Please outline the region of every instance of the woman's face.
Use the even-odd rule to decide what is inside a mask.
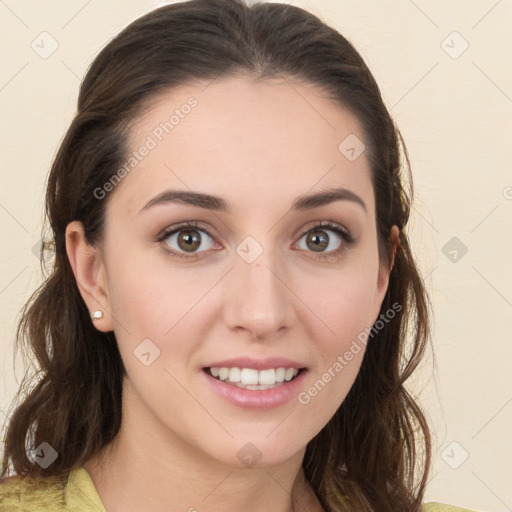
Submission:
[[[374,198],[362,131],[357,119],[309,85],[279,79],[256,84],[245,78],[230,78],[207,84],[183,86],[161,94],[132,130],[127,165],[118,185],[106,184],[98,194],[108,200],[101,270],[98,274],[98,302],[90,309],[104,309],[105,316],[94,323],[99,330],[114,330],[127,373],[125,399],[147,435],[193,447],[216,460],[232,465],[273,464],[297,454],[325,425],[343,401],[356,378],[364,354],[366,334],[376,319],[387,287],[388,270],[379,267]],[[235,381],[271,383],[282,380],[268,389],[245,389],[218,379],[227,375]],[[329,198],[318,194],[338,190]]]

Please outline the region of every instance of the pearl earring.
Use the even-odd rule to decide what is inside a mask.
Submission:
[[[97,319],[101,319],[103,316],[103,311],[99,310],[98,310],[91,313],[91,319],[93,320]]]

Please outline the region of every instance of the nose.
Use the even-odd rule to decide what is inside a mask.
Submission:
[[[237,255],[235,262],[235,268],[229,273],[224,304],[224,318],[227,326],[232,330],[249,332],[254,339],[262,339],[270,337],[275,332],[289,328],[293,325],[296,316],[293,301],[293,296],[286,273],[270,255],[270,251],[265,250],[254,262],[249,263]]]

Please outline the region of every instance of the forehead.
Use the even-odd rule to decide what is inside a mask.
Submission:
[[[142,207],[147,200],[166,187],[208,192],[244,202],[248,194],[268,199],[285,200],[287,196],[294,197],[316,189],[343,186],[369,198],[373,196],[369,167],[365,152],[355,159],[348,159],[345,146],[359,144],[358,151],[363,147],[364,135],[358,119],[348,110],[326,97],[320,89],[310,84],[285,78],[256,83],[252,78],[237,77],[179,86],[159,94],[150,100],[144,114],[137,119],[131,130],[129,138],[129,154],[140,153],[137,162],[116,192],[121,193],[134,209]],[[151,149],[141,151],[144,146]]]

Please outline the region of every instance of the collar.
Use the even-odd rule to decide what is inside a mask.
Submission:
[[[79,467],[73,469],[70,473],[65,490],[65,502],[71,512],[106,512],[105,508],[101,501],[90,476],[84,467]]]

